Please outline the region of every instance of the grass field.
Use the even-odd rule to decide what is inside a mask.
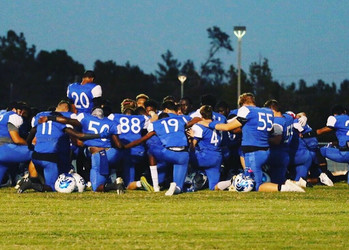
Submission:
[[[204,191],[169,197],[164,196],[164,192],[150,193],[143,191],[130,191],[121,196],[111,193],[96,193],[90,192],[66,194],[54,193],[31,193],[17,194],[13,188],[0,188],[0,224],[0,249],[49,249],[54,248],[99,249],[103,248],[138,249],[233,249],[241,247],[263,249],[349,249],[349,186],[344,183],[336,183],[334,187],[316,186],[305,193],[259,193],[255,192],[245,193]]]

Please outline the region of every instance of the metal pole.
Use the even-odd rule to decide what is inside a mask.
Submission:
[[[237,61],[238,67],[238,74],[237,91],[237,100],[239,100],[239,96],[241,95],[241,50],[242,38],[245,34],[246,32],[246,27],[244,26],[235,26],[234,29],[234,34],[237,36],[238,40],[238,63]]]
[[[184,82],[181,82],[181,98],[183,98],[184,94]]]
[[[181,85],[181,98],[185,97],[184,96],[184,82],[186,81],[187,77],[183,74],[182,74],[178,76],[178,80],[180,81]]]
[[[237,100],[239,100],[239,96],[241,95],[241,47],[242,39],[240,38],[238,38],[238,63],[237,61],[238,67],[238,74],[237,91]]]

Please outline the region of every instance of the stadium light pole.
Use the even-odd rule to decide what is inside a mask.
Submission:
[[[179,76],[178,74],[178,79],[181,83],[181,98],[183,98],[184,94],[184,82],[185,82],[187,78],[186,75],[182,74],[180,74]]]
[[[238,69],[237,94],[237,101],[241,93],[241,51],[242,37],[245,35],[246,31],[246,27],[244,26],[234,26],[234,33],[236,37],[237,35],[238,41]]]

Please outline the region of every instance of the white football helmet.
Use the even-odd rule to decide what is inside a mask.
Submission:
[[[75,178],[70,174],[64,173],[60,175],[59,176],[55,183],[55,188],[57,192],[64,193],[71,193],[75,190],[76,184]]]
[[[85,189],[86,185],[85,181],[82,176],[77,173],[74,172],[70,174],[74,177],[74,178],[76,182],[76,186],[74,191],[77,192],[83,192]]]
[[[247,192],[252,191],[255,185],[255,181],[251,178],[247,176],[246,177],[243,173],[239,173],[233,180],[232,185],[233,186],[235,191],[240,192]]]

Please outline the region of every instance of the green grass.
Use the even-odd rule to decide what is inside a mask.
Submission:
[[[305,193],[259,193],[255,192],[245,193],[204,191],[169,197],[164,196],[164,192],[150,193],[143,191],[130,191],[121,196],[111,193],[96,193],[90,192],[66,194],[54,193],[31,193],[17,194],[13,188],[0,188],[0,249],[16,249],[20,248],[41,249],[59,248],[96,249],[104,248],[139,249],[233,249],[241,247],[263,249],[306,249],[349,249],[349,186],[344,183],[336,183],[334,187],[316,186]]]

